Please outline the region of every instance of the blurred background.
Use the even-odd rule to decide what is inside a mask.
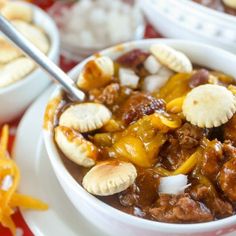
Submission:
[[[64,1],[44,0],[30,0],[30,2],[39,6],[45,10],[52,16],[60,30],[61,50],[63,68],[68,69],[72,67],[79,61],[85,57],[111,45],[137,39],[163,37],[188,39],[212,44],[236,53],[236,4],[234,0],[141,0],[79,0],[75,1],[71,0]]]

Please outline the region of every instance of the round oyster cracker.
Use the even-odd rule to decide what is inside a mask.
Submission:
[[[20,57],[2,66],[0,66],[0,88],[3,87],[5,87],[23,78],[29,74],[35,67],[36,66],[34,62],[30,59],[25,57]]]
[[[69,128],[61,126],[59,126],[55,128],[55,140],[59,148],[64,154],[66,157],[75,163],[81,166],[88,167],[90,167],[94,165],[97,157],[98,152],[96,146],[90,142],[85,139],[82,135]]]
[[[82,184],[85,189],[92,194],[100,196],[108,196],[123,191],[133,184],[137,176],[136,168],[130,163],[125,162],[116,160],[112,161],[105,161],[100,163],[95,166],[84,176]]]
[[[8,63],[13,60],[21,56],[22,54],[22,52],[11,43],[5,38],[2,36],[0,36],[0,64],[4,64]]]
[[[208,128],[217,127],[225,123],[232,117],[236,110],[236,98],[229,90],[222,86],[209,84],[205,84],[207,85],[202,85],[195,88],[187,94],[186,98],[183,104],[183,113],[188,121],[194,125],[204,128]]]
[[[36,26],[23,21],[17,20],[12,21],[12,22],[16,29],[21,33],[32,43],[41,51],[46,54],[49,51],[50,45],[49,39],[48,39],[46,34],[44,33],[42,29]]]
[[[100,57],[98,57],[94,59],[87,62],[79,76],[77,80],[77,86],[81,89],[85,91],[89,91],[94,88],[100,88],[106,85],[111,81],[112,77],[114,74],[114,64],[111,58],[104,56]]]
[[[33,11],[31,6],[24,4],[20,3],[22,2],[13,1],[9,1],[4,4],[3,3],[1,10],[0,8],[0,13],[6,18],[9,20],[19,20],[27,22],[31,22],[33,19]]]
[[[104,125],[109,121],[111,117],[111,113],[107,107],[101,104],[97,103],[80,103],[82,104],[78,104],[72,105],[63,112],[59,120],[60,125],[72,128],[80,132],[87,132],[95,130],[100,128]]]
[[[155,44],[150,47],[150,50],[153,55],[154,55],[161,64],[176,72],[183,73],[190,73],[192,70],[192,64],[188,57],[186,55],[179,51],[175,50],[175,49],[163,44]]]

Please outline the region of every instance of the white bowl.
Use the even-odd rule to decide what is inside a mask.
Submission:
[[[106,204],[84,190],[82,186],[78,183],[76,181],[67,170],[61,159],[56,145],[54,141],[52,130],[48,129],[44,129],[44,139],[50,160],[55,173],[63,189],[77,210],[83,214],[87,219],[95,225],[108,233],[108,235],[116,236],[120,235],[139,236],[173,235],[174,236],[179,235],[183,236],[188,235],[194,236],[199,235],[209,236],[216,235],[220,235],[220,232],[231,231],[236,230],[236,216],[232,216],[221,220],[206,223],[190,224],[173,224],[156,222],[139,218],[134,216],[129,215]],[[236,56],[220,49],[202,44],[187,41],[162,39],[157,40],[145,40],[127,43],[122,46],[110,48],[101,52],[101,55],[107,55],[114,59],[125,52],[135,48],[146,49],[147,51],[151,44],[161,42],[171,46],[182,51],[190,57],[193,62],[210,68],[219,70],[236,77]],[[74,68],[70,73],[71,78],[76,78],[86,62],[93,57],[90,57]],[[58,86],[52,94],[50,101],[59,95],[62,89]]]
[[[16,118],[24,112],[24,111],[30,104],[49,84],[51,80],[47,74],[41,69],[37,68],[26,77],[6,87],[0,89],[0,124],[14,120]],[[44,29],[49,38],[50,42],[50,48],[48,54],[47,54],[50,59],[56,63],[58,63],[59,59],[59,35],[57,27],[54,22],[44,11],[39,8],[35,6],[31,5],[33,9],[34,14],[33,15],[34,17],[33,22],[37,25]],[[27,4],[26,2],[21,4]]]
[[[139,0],[141,7],[148,19],[159,33],[166,37],[193,40],[202,42],[220,47],[230,51],[236,53],[236,17],[231,15],[214,10],[188,0],[147,0],[145,1]]]

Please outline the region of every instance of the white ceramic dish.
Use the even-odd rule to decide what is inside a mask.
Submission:
[[[77,212],[61,188],[52,169],[43,143],[42,134],[42,125],[44,110],[45,106],[53,88],[49,87],[43,94],[30,108],[23,117],[18,127],[14,149],[14,157],[21,171],[21,178],[19,191],[36,197],[43,200],[49,204],[49,210],[44,212],[30,211],[22,211],[23,216],[34,235],[41,236],[93,236],[105,236],[105,234],[89,224],[80,213]]]
[[[220,47],[230,51],[236,53],[236,17],[206,7],[189,0],[147,0],[145,1],[139,0],[141,7],[148,19],[153,25],[163,36],[171,38],[189,39],[206,43]]]
[[[0,123],[8,122],[14,119],[21,114],[40,93],[49,85],[50,81],[49,76],[41,69],[37,68],[25,78],[15,83],[4,88],[0,88]],[[33,5],[31,5],[33,9],[34,23],[42,27],[48,36],[51,44],[48,54],[49,58],[57,64],[59,60],[59,35],[57,27],[51,18],[43,11],[37,7]],[[28,4],[27,2],[23,4]]]
[[[79,212],[80,212],[90,221],[94,224],[107,232],[112,232],[112,235],[118,235],[141,236],[145,235],[152,236],[161,235],[170,236],[185,235],[198,236],[202,235],[206,236],[219,235],[226,232],[236,230],[236,216],[229,217],[218,221],[206,223],[190,224],[172,224],[156,222],[151,221],[132,216],[124,213],[104,203],[84,190],[74,179],[64,166],[59,154],[53,138],[53,134],[51,130],[44,130],[44,139],[49,157],[56,175],[63,189]],[[135,48],[146,49],[147,51],[151,44],[162,42],[169,45],[185,53],[191,60],[193,62],[210,68],[219,70],[236,77],[236,56],[220,49],[202,44],[178,40],[145,40],[128,43],[118,47],[114,47],[101,52],[100,54],[103,55],[109,56],[114,59],[125,52]],[[94,57],[90,57],[77,66],[70,74],[71,78],[76,78],[87,61]],[[59,86],[52,94],[51,99],[57,97],[61,90]]]
[[[55,235],[60,236],[106,236],[104,233],[87,222],[85,218],[75,209],[63,191],[57,180],[52,168],[43,142],[41,129],[42,125],[44,110],[45,106],[54,87],[50,87],[32,104],[22,119],[18,127],[16,137],[14,148],[14,157],[21,171],[21,179],[19,191],[42,199],[49,204],[50,208],[49,211],[44,212],[30,211],[21,211],[22,214],[27,224],[30,228],[33,234],[39,236]],[[234,232],[226,235],[229,236],[234,236]],[[57,227],[50,227],[53,225],[57,225]],[[34,123],[30,122],[34,119]],[[35,188],[35,184],[37,184],[37,188]]]

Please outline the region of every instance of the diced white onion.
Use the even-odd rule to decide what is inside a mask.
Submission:
[[[105,76],[113,76],[114,72],[114,66],[113,62],[111,58],[106,56],[101,56],[103,57],[99,57],[95,59],[95,63],[98,65],[100,69],[102,74]]]
[[[163,84],[163,78],[158,75],[150,75],[146,77],[144,78],[146,79],[144,79],[142,87],[143,91],[152,93],[159,90],[164,84],[165,82],[165,80]]]
[[[164,83],[163,85],[167,82],[170,77],[174,74],[173,71],[164,66],[158,71],[158,75],[163,78],[162,79],[162,80]]]
[[[123,86],[125,86],[135,89],[138,87],[139,79],[140,79],[139,76],[136,75],[134,71],[130,70],[131,69],[120,68],[119,71],[119,76],[120,84]]]
[[[187,184],[188,180],[187,176],[182,174],[178,174],[180,175],[169,176],[167,177],[162,177],[160,178],[159,193],[170,194],[180,194],[184,192],[184,191],[189,185]]]
[[[158,72],[162,65],[161,65],[153,55],[150,55],[144,62],[144,66],[147,71],[151,74],[156,74]]]
[[[142,88],[144,91],[152,93],[157,91],[162,87],[165,85],[168,80],[173,74],[173,72],[164,66],[163,66],[158,69],[157,74],[150,75],[145,78],[143,84]],[[150,71],[149,71],[150,73],[152,72]]]

